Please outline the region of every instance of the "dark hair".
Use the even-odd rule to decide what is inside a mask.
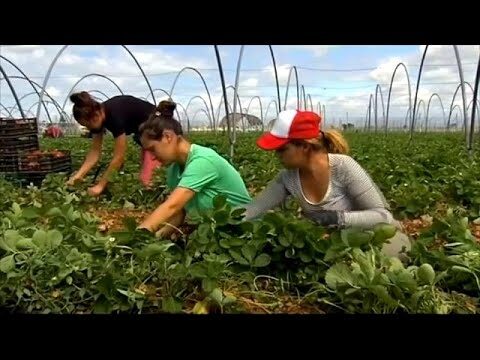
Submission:
[[[153,139],[161,139],[163,135],[163,130],[169,130],[173,131],[177,135],[183,135],[183,131],[181,125],[179,121],[173,118],[173,114],[176,108],[176,104],[172,101],[165,100],[160,102],[155,111],[150,115],[149,119],[140,125],[139,130],[140,135],[145,134],[148,138]]]
[[[75,93],[70,95],[70,100],[74,103],[73,108],[73,116],[77,121],[82,120],[89,120],[95,113],[101,109],[101,104],[92,98],[90,94],[85,91],[81,91],[83,92]]]

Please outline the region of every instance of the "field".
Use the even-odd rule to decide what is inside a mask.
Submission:
[[[480,200],[479,151],[470,159],[465,151],[464,138],[460,133],[416,134],[413,143],[409,144],[408,135],[399,133],[379,134],[347,133],[353,156],[370,174],[384,193],[396,218],[401,221],[414,244],[405,264],[378,251],[389,236],[387,227],[379,226],[371,231],[351,229],[332,232],[299,218],[295,204],[290,202],[285,210],[267,214],[261,222],[241,222],[241,211],[233,211],[218,197],[215,209],[192,219],[192,223],[178,230],[172,239],[157,239],[149,233],[136,230],[137,223],[164,198],[164,170],[159,171],[153,190],[144,190],[138,181],[139,149],[132,141],[124,169],[116,175],[106,194],[97,199],[86,197],[86,189],[92,182],[92,177],[75,189],[66,188],[63,175],[49,176],[40,187],[24,186],[0,178],[0,191],[3,195],[0,205],[0,307],[8,311],[42,313],[159,313],[163,312],[212,313],[480,313]],[[258,193],[278,171],[280,166],[274,154],[260,151],[254,144],[257,133],[238,134],[233,163],[241,173],[251,193]],[[78,166],[89,146],[89,140],[80,138],[43,139],[42,148],[71,150],[74,155],[74,166]],[[228,151],[227,135],[191,134],[192,142],[212,147],[227,158]],[[113,142],[109,140],[105,146],[103,162],[107,162]]]

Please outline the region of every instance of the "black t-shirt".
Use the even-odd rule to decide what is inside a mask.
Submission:
[[[104,128],[110,131],[115,138],[125,133],[127,135],[134,134],[138,135],[138,131],[140,124],[146,121],[151,113],[155,110],[155,106],[147,101],[128,95],[119,95],[111,98],[103,102],[105,113],[105,117]]]

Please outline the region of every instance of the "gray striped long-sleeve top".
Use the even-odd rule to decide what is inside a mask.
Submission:
[[[314,221],[316,216],[323,210],[337,210],[340,227],[357,227],[368,228],[380,223],[395,223],[384,196],[365,170],[350,156],[341,154],[328,154],[331,174],[327,192],[322,201],[318,203],[313,203],[306,199],[302,190],[298,169],[290,170],[282,170],[252,202],[243,207],[247,209],[245,219],[250,220],[260,216],[284,202],[288,196],[292,196],[297,200],[305,216]]]

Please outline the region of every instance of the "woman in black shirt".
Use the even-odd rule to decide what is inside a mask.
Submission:
[[[118,170],[124,163],[127,146],[127,136],[134,133],[134,140],[141,146],[138,134],[139,125],[148,119],[149,115],[155,111],[155,106],[148,102],[129,95],[122,95],[111,98],[102,103],[96,102],[86,91],[70,95],[70,99],[73,103],[73,115],[77,122],[91,130],[93,140],[91,148],[79,170],[69,179],[68,184],[72,185],[83,178],[97,163],[101,155],[103,136],[105,129],[110,131],[115,139],[114,154],[108,167],[96,185],[87,189],[90,196],[98,196],[105,190],[109,177],[113,171]],[[154,170],[161,165],[151,152],[142,149],[142,168],[140,174],[140,179],[145,186],[149,186]]]

